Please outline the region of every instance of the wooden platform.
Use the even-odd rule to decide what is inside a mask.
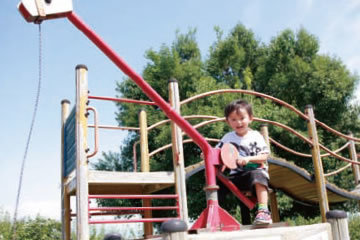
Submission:
[[[328,223],[319,223],[321,224],[316,224],[301,226],[284,226],[273,224],[274,226],[267,228],[254,229],[250,227],[241,226],[239,231],[231,231],[227,232],[223,231],[212,232],[204,231],[200,231],[194,234],[185,233],[184,238],[170,238],[173,239],[198,240],[265,240],[333,240],[331,229],[331,225]],[[166,240],[170,239],[169,234],[161,234],[161,235],[148,239],[157,240]]]
[[[251,230],[244,228],[244,230],[228,232],[206,232],[199,234],[191,234],[187,235],[187,240],[248,240],[252,239],[263,240],[313,240],[317,239],[322,240],[332,240],[331,227],[329,223],[322,223],[320,224],[316,224],[303,226],[287,227],[279,227],[259,229]]]
[[[90,170],[88,175],[89,187],[89,194],[149,194],[169,187],[174,185],[174,172],[120,172],[102,171]],[[75,195],[76,191],[76,178],[72,177],[66,185],[66,191],[71,195]]]

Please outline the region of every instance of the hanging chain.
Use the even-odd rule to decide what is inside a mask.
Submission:
[[[14,212],[13,224],[12,229],[12,240],[16,240],[16,227],[17,221],[18,207],[19,205],[21,192],[23,176],[27,154],[29,147],[34,126],[36,116],[39,103],[40,93],[41,88],[42,70],[42,39],[41,28],[41,24],[38,24],[39,28],[39,34],[38,32],[39,42],[39,49],[38,70],[38,84],[37,91],[34,108],[32,119],[28,136],[24,154],[23,157],[20,174],[18,189],[17,193],[16,204]]]

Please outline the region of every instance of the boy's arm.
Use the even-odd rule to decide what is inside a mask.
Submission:
[[[269,153],[264,153],[257,155],[253,156],[239,157],[236,162],[237,162],[238,165],[244,166],[249,162],[260,164],[266,162],[269,156]]]

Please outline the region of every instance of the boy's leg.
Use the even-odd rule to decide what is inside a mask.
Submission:
[[[268,191],[267,187],[259,183],[255,183],[255,189],[258,201],[258,209],[254,222],[254,224],[270,224],[272,223],[271,214],[269,210],[268,209]]]
[[[267,206],[268,202],[268,192],[267,187],[266,187],[263,185],[259,183],[255,183],[255,188],[257,199],[259,204],[266,204]]]

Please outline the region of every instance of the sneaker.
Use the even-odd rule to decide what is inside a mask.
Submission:
[[[254,222],[254,225],[268,224],[272,224],[272,222],[271,213],[267,210],[259,210],[256,215]]]

